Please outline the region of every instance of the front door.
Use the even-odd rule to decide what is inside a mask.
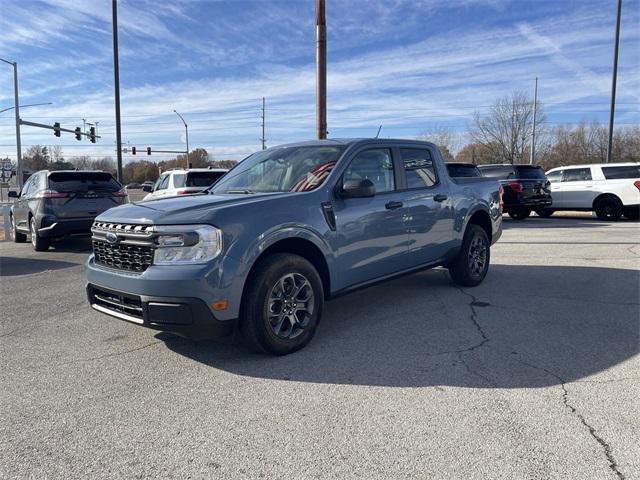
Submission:
[[[406,223],[408,216],[408,208],[406,204],[406,193],[398,191],[391,148],[368,148],[356,154],[343,174],[340,185],[347,180],[369,179],[376,187],[376,196],[365,198],[337,198],[334,203],[334,209],[336,221],[336,243],[339,289],[376,279],[402,270],[408,267],[408,233]]]

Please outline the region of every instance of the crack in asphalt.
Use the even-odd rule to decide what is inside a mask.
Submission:
[[[480,335],[482,339],[480,342],[466,349],[458,351],[454,353],[459,353],[470,352],[485,345],[490,340],[482,327],[478,322],[477,313],[474,304],[479,304],[478,299],[474,295],[467,292],[463,290],[463,288],[456,285],[456,288],[463,294],[472,300],[467,304],[471,311],[470,319],[473,324]]]
[[[483,380],[489,385],[495,388],[497,388],[497,384],[492,380],[488,377],[482,374],[471,369],[471,368],[468,364],[464,359],[461,353],[458,353],[457,357],[463,365],[468,373],[471,375],[475,376],[482,379]]]
[[[569,401],[569,393],[564,379],[557,374],[545,368],[530,363],[519,358],[514,358],[515,360],[525,365],[546,373],[559,381],[563,392],[562,397],[564,406],[579,419],[582,424],[587,428],[590,434],[598,443],[603,449],[610,468],[620,480],[625,480],[626,478],[624,474],[620,471],[617,463],[613,455],[611,445],[599,435],[594,427],[588,423],[584,416]]]
[[[119,356],[138,351],[142,350],[162,342],[162,340],[156,340],[156,341],[140,346],[123,351],[110,353],[94,357],[87,358],[75,360],[68,362],[60,363],[55,366],[61,366],[73,364],[78,363],[83,363],[113,357]]]

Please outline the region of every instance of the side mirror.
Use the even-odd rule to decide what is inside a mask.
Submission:
[[[152,186],[148,185],[144,185],[143,188],[142,188],[144,192],[152,192]]]
[[[363,198],[375,196],[376,192],[375,184],[368,179],[364,179],[360,180],[348,180],[343,183],[342,188],[339,195],[344,198]]]
[[[15,191],[9,191],[8,194],[8,198],[19,198],[19,196],[17,192]]]

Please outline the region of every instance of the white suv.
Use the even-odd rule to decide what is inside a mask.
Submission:
[[[167,171],[162,173],[152,188],[143,190],[152,192],[144,197],[143,201],[164,198],[174,196],[191,194],[200,192],[209,187],[223,176],[229,170],[225,169],[203,168],[196,168],[192,169],[176,169]]]
[[[535,211],[540,216],[550,216],[555,210],[575,210],[594,211],[599,219],[606,220],[617,220],[623,215],[632,220],[638,220],[640,211],[640,163],[611,163],[603,164],[576,165],[555,168],[548,171],[546,175],[551,184],[551,191],[553,202],[551,209]]]

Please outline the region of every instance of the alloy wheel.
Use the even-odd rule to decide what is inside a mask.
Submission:
[[[314,292],[310,282],[305,276],[299,273],[288,273],[280,278],[271,289],[268,301],[268,322],[273,334],[280,338],[291,339],[301,334],[309,324],[314,312],[315,304]]]
[[[484,240],[480,235],[476,235],[471,242],[469,249],[468,262],[469,270],[472,276],[477,277],[481,276],[485,268],[487,260],[487,246]]]

